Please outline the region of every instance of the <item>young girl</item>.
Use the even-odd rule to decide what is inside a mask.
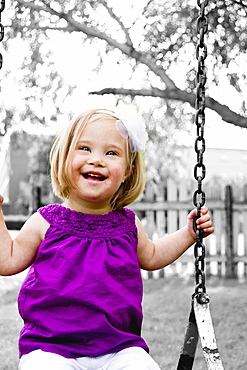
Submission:
[[[196,209],[188,215],[187,226],[172,234],[155,241],[149,240],[139,220],[132,211],[124,207],[134,201],[143,192],[144,182],[144,174],[142,156],[146,140],[144,124],[138,116],[103,110],[93,110],[80,115],[56,141],[51,152],[51,173],[52,183],[55,194],[64,199],[63,203],[45,206],[32,215],[20,231],[16,239],[12,241],[4,222],[2,209],[0,213],[0,275],[16,274],[31,266],[20,291],[18,301],[20,314],[24,322],[19,341],[20,359],[19,370],[78,370],[82,369],[121,370],[158,370],[158,366],[148,354],[148,347],[141,335],[142,313],[142,282],[140,269],[153,270],[161,268],[173,262],[194,243],[196,238],[193,226]],[[201,217],[197,221],[198,228],[204,229],[205,237],[214,231],[207,208],[203,208]],[[0,205],[4,198],[0,197]]]

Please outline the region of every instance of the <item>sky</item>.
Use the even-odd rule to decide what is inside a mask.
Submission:
[[[78,89],[70,102],[73,106],[73,111],[78,112],[85,109],[89,109],[98,105],[110,107],[115,104],[116,98],[108,95],[102,96],[88,95],[88,92],[101,89],[107,87],[113,83],[115,87],[120,87],[125,80],[129,78],[130,71],[127,66],[125,68],[117,63],[117,59],[108,64],[106,63],[102,68],[98,77],[95,73],[91,73],[92,67],[97,65],[97,59],[94,55],[94,46],[75,48],[73,44],[69,43],[66,48],[67,52],[64,55],[64,46],[55,41],[53,51],[56,64],[59,71],[70,81],[78,84]],[[206,113],[205,138],[207,143],[207,147],[216,148],[243,149],[247,150],[247,129],[243,129],[223,121],[220,116],[207,108]],[[231,104],[233,109],[237,112],[239,108],[237,96],[232,95],[231,89],[228,85],[223,83],[222,86],[214,87],[213,89],[208,86],[207,89],[211,91],[212,95],[216,98],[220,96],[223,104]],[[189,145],[194,144],[194,133],[192,128],[192,133]],[[78,82],[78,70],[84,70]],[[71,54],[73,57],[73,68],[71,68]],[[146,108],[148,101],[146,100],[143,107]],[[178,82],[180,77],[177,71],[177,76]],[[140,106],[140,110],[143,108]]]
[[[115,105],[116,97],[107,95],[103,96],[89,95],[89,92],[111,86],[120,87],[124,81],[128,80],[130,75],[130,67],[121,65],[117,61],[118,55],[113,56],[111,62],[104,64],[99,74],[92,72],[92,68],[97,68],[98,59],[94,49],[96,45],[82,45],[80,39],[75,39],[75,44],[71,42],[70,35],[63,35],[63,39],[59,35],[53,37],[52,50],[53,48],[54,59],[58,72],[62,74],[67,81],[78,86],[72,98],[68,100],[64,110],[71,110],[76,114],[96,106],[109,108]],[[210,110],[206,110],[206,117],[205,136],[207,147],[237,149],[243,149],[247,150],[247,129],[242,129],[233,125],[222,121],[218,115]],[[18,39],[4,56],[4,66],[11,71],[13,84],[9,81],[2,81],[2,98],[4,97],[5,102],[21,104],[21,92],[16,89],[14,76],[19,73],[21,60],[26,51],[24,46]],[[239,108],[239,104],[237,96],[233,96],[230,87],[223,75],[221,81],[221,85],[213,88],[207,85],[207,91],[214,97],[220,97],[223,103],[230,106],[237,112]],[[193,145],[195,129],[186,140],[189,145]],[[135,4],[135,12],[138,13],[142,5],[147,0],[143,0]],[[178,85],[181,78],[178,68],[176,69],[175,80]],[[127,2],[120,2],[118,11],[123,12]],[[142,104],[148,105],[148,101]],[[129,2],[133,0],[125,0]],[[140,112],[142,108],[140,105]]]
[[[212,113],[208,111],[206,115],[205,138],[207,143],[207,146],[213,148],[219,148],[236,149],[247,150],[247,129],[241,128],[229,123],[224,122],[217,114]]]

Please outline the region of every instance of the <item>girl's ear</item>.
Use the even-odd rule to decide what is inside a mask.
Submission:
[[[126,170],[126,173],[122,182],[123,183],[124,183],[126,179],[130,176],[131,176],[131,175],[134,171],[135,170],[135,166],[133,165],[132,164],[131,168]]]

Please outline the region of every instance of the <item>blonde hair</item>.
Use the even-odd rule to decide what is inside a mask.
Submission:
[[[55,195],[63,199],[69,198],[71,189],[73,185],[71,179],[71,163],[73,154],[77,143],[86,125],[95,121],[102,119],[117,119],[113,112],[104,110],[90,110],[80,115],[72,121],[65,131],[55,140],[50,153],[51,177],[52,187]],[[127,167],[125,172],[129,174],[125,180],[114,195],[110,202],[113,210],[118,210],[134,201],[144,190],[146,178],[145,173],[144,159],[142,154],[137,152],[131,152],[128,140],[127,142],[126,149]]]

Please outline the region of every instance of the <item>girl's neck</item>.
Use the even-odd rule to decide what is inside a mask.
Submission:
[[[102,214],[106,214],[112,211],[112,209],[110,205],[108,204],[88,203],[90,204],[84,203],[86,202],[81,203],[72,199],[66,199],[62,204],[63,206],[72,210],[86,214],[98,215]]]

